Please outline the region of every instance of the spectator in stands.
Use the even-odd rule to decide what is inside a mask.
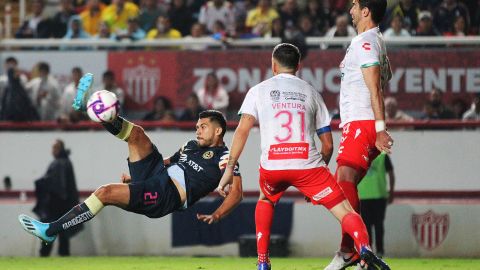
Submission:
[[[397,100],[393,97],[387,97],[384,102],[385,106],[385,114],[386,120],[395,121],[412,121],[415,119],[401,110],[398,109],[398,105]]]
[[[101,19],[101,15],[106,6],[99,0],[89,0],[84,11],[80,13],[80,17],[82,20],[84,30],[91,36],[97,36],[100,31],[100,26],[102,21]]]
[[[466,25],[465,18],[461,15],[457,16],[456,16],[453,22],[452,29],[451,31],[445,32],[442,34],[445,36],[465,36],[469,33],[466,27]]]
[[[160,38],[173,39],[177,39],[182,37],[181,33],[176,29],[172,28],[171,29],[171,24],[169,18],[165,16],[159,16],[157,20],[156,28],[155,28],[151,30],[147,33],[147,39],[155,39]]]
[[[5,59],[4,66],[4,71],[6,72],[11,68],[18,74],[20,81],[21,84],[24,88],[28,80],[27,76],[18,69],[18,62],[16,58],[10,56]],[[6,87],[8,83],[8,74],[6,73],[1,75],[0,76],[0,100],[3,95],[3,92]],[[0,107],[1,109],[1,105],[0,103]]]
[[[477,93],[474,98],[471,105],[470,109],[463,114],[463,120],[473,120],[480,121],[480,93]]]
[[[225,25],[220,21],[216,21],[214,24],[213,30],[211,35],[210,35],[213,39],[225,42],[227,41],[228,34],[226,30]]]
[[[232,36],[235,35],[235,19],[233,5],[229,1],[221,0],[212,0],[203,5],[200,10],[198,21],[206,26],[207,31],[210,33],[214,33],[214,26],[215,22],[219,21],[223,23],[228,34]]]
[[[136,41],[144,39],[146,35],[145,31],[140,27],[139,22],[137,18],[129,18],[128,20],[128,24],[127,29],[123,30],[119,30],[112,38],[117,40],[128,39],[132,41]]]
[[[356,32],[354,28],[349,24],[349,19],[347,15],[341,15],[336,18],[335,25],[328,30],[325,36],[326,37],[354,37],[356,36]],[[340,47],[338,46],[330,46],[323,44],[321,46],[322,49]]]
[[[429,98],[430,104],[434,118],[443,119],[450,119],[454,118],[453,112],[444,104],[443,97],[443,92],[438,89],[434,88],[430,91],[429,96]]]
[[[38,72],[38,77],[33,79],[27,83],[26,88],[34,105],[37,109],[41,120],[56,120],[60,109],[60,102],[61,92],[58,81],[50,74],[50,65],[44,62],[40,62],[37,64]]]
[[[111,32],[115,33],[119,30],[126,29],[127,25],[128,18],[137,17],[139,14],[139,10],[137,5],[131,2],[126,2],[126,0],[113,0],[111,4],[104,9],[102,13],[102,20],[107,22],[110,27]]]
[[[329,25],[329,20],[328,11],[323,5],[323,1],[317,0],[309,0],[304,15],[308,15],[310,18],[313,24],[315,29],[319,31],[322,36],[328,30],[330,23]]]
[[[72,102],[76,93],[76,90],[80,79],[83,75],[83,70],[79,67],[74,67],[71,71],[71,81],[64,89],[61,99],[60,104],[61,104],[60,111],[59,121],[62,123],[74,123],[80,120],[86,119],[84,115],[78,111],[74,110],[72,106]]]
[[[69,40],[74,39],[85,39],[90,38],[90,35],[86,32],[84,30],[82,25],[82,21],[80,17],[80,16],[75,15],[70,17],[70,20],[68,24],[68,28],[64,38]]]
[[[4,190],[6,191],[10,191],[12,189],[12,185],[11,178],[9,176],[5,176],[3,180],[4,186]]]
[[[159,16],[164,15],[162,16],[166,15],[164,11],[158,7],[158,1],[152,0],[141,0],[139,16],[138,15],[140,27],[146,32],[147,32],[155,28],[156,23]]]
[[[76,14],[73,8],[72,1],[70,0],[60,0],[60,11],[59,11],[55,14],[51,20],[50,28],[51,34],[50,32],[51,37],[58,38],[62,38],[66,35],[68,26],[70,23],[70,18]]]
[[[162,120],[165,116],[167,111],[171,111],[172,109],[171,101],[167,98],[163,96],[160,96],[155,99],[154,103],[153,108],[150,112],[145,115],[143,119],[145,121],[157,121]]]
[[[270,32],[265,35],[265,37],[278,37],[283,38],[284,36],[284,29],[280,18],[277,18],[272,21],[272,27]]]
[[[191,93],[187,99],[186,102],[186,107],[182,112],[179,118],[179,121],[196,121],[198,118],[199,113],[204,110],[204,108],[200,106],[200,103],[198,97],[195,93]]]
[[[103,73],[102,79],[103,85],[103,89],[107,90],[115,94],[120,104],[120,108],[124,107],[125,98],[125,94],[124,90],[117,85],[115,78],[115,74],[112,70],[108,70]]]
[[[286,28],[287,25],[297,25],[297,19],[299,18],[300,14],[299,10],[298,9],[296,0],[285,0],[283,3],[279,12],[279,15],[281,19],[283,27]]]
[[[419,13],[418,18],[418,26],[415,33],[415,36],[436,36],[441,35],[433,25],[432,20],[432,16],[430,12],[428,11],[423,11]]]
[[[300,30],[303,36],[307,37],[311,36],[312,37],[316,37],[321,36],[321,32],[315,27],[312,21],[310,16],[306,15],[302,15],[299,19],[298,26],[299,30]]]
[[[330,17],[330,21],[329,25],[333,25],[337,17],[342,15],[343,14],[348,13],[348,8],[352,1],[348,0],[329,0],[323,2],[328,2],[328,5]]]
[[[221,111],[225,114],[227,108],[229,104],[229,97],[227,91],[222,87],[218,78],[214,72],[212,72],[206,75],[205,82],[205,86],[197,90],[196,93],[200,101],[201,106],[206,109],[213,109]]]
[[[204,26],[202,24],[198,23],[194,23],[191,28],[191,30],[190,35],[186,36],[184,39],[187,41],[192,41],[199,38],[206,37],[205,32]],[[207,45],[199,44],[187,44],[189,45],[184,45],[184,49],[190,50],[201,51],[207,49],[208,47]]]
[[[453,116],[454,119],[461,119],[463,118],[463,114],[467,111],[467,103],[461,98],[456,98],[452,100],[451,105]]]
[[[465,20],[466,27],[468,30],[470,23],[470,16],[468,11],[465,5],[461,3],[457,0],[443,0],[442,4],[438,7],[434,14],[433,25],[434,23],[435,28],[439,30],[442,35],[446,32],[451,32],[453,31],[452,27],[454,23],[455,18],[462,15]]]
[[[52,147],[52,154],[54,159],[49,165],[46,173],[39,179],[35,181],[35,191],[37,202],[33,211],[39,218],[41,222],[51,222],[56,220],[62,216],[67,211],[79,203],[79,193],[76,184],[73,166],[69,158],[70,151],[66,149],[63,141],[57,138]],[[72,232],[63,232],[59,234],[59,241],[58,254],[61,256],[70,256],[70,251],[69,238],[74,234],[81,230],[81,228]],[[40,257],[46,257],[50,255],[53,245],[46,245],[41,242]]]
[[[95,37],[97,38],[104,39],[108,39],[112,38],[112,36],[109,25],[105,22],[102,21],[101,23],[100,21],[99,32]]]
[[[385,21],[387,23],[391,22],[396,15],[400,16],[403,20],[403,25],[411,34],[417,29],[418,25],[418,18],[419,10],[417,4],[412,0],[400,0],[393,8],[388,11]]]
[[[259,0],[256,8],[251,10],[248,12],[245,24],[247,28],[251,30],[252,33],[258,36],[264,36],[271,31],[273,19],[279,18],[279,15],[275,9],[271,5],[270,0]]]
[[[17,31],[15,35],[16,38],[48,38],[50,35],[50,22],[48,18],[44,14],[44,0],[31,0],[32,8],[32,14],[28,16],[26,21],[24,21],[20,28]]]
[[[403,27],[403,20],[401,16],[397,14],[392,19],[390,23],[390,28],[387,29],[383,34],[384,37],[409,37],[411,36],[409,32],[404,28]]]
[[[179,30],[181,32],[182,36],[186,36],[190,33],[191,27],[194,22],[192,13],[190,9],[186,5],[184,0],[174,0],[171,2],[171,6],[168,12],[168,16],[171,22],[172,28]]]
[[[9,121],[33,121],[39,119],[38,113],[26,91],[25,88],[27,78],[18,70],[16,58],[8,57],[5,62],[5,69],[7,74],[0,76],[0,120]]]

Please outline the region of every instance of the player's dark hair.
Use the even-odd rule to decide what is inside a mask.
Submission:
[[[44,62],[39,62],[38,65],[38,69],[39,71],[43,71],[47,73],[51,72],[50,71],[50,67],[48,63]]]
[[[73,67],[72,69],[72,73],[76,73],[83,74],[83,72],[81,68],[79,67]]]
[[[281,43],[276,46],[273,50],[272,57],[283,67],[296,70],[298,67],[301,56],[301,54],[299,50],[295,45],[288,43]]]
[[[206,110],[199,113],[199,118],[201,119],[205,118],[209,118],[210,121],[215,122],[220,125],[220,126],[222,129],[221,138],[222,136],[222,139],[226,132],[226,120],[224,116],[220,111],[214,110]]]
[[[16,58],[14,57],[7,57],[5,61],[5,63],[14,63],[16,66],[18,63],[18,62]]]
[[[359,6],[361,9],[366,7],[370,10],[372,19],[376,24],[379,24],[383,19],[386,12],[387,2],[386,0],[359,0],[358,2]]]
[[[115,75],[113,71],[109,70],[108,70],[104,72],[102,78],[106,79],[105,78],[115,79]]]

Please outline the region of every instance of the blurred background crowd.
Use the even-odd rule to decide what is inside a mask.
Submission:
[[[14,32],[15,38],[109,39],[113,40],[174,39],[180,38],[189,39],[208,37],[219,40],[244,39],[259,37],[279,37],[283,40],[303,40],[307,37],[352,37],[356,35],[349,13],[351,1],[347,0],[211,0],[140,0],[136,1],[116,0],[107,1],[93,0],[32,0],[27,2],[27,10],[29,14],[23,22],[19,22]],[[72,67],[70,84],[63,88],[50,73],[51,66],[48,62],[35,63],[30,70],[18,70],[18,60],[13,57],[6,57],[4,63],[4,73],[0,78],[0,120],[15,121],[43,120],[48,121],[73,122],[82,121],[84,116],[73,111],[70,104],[77,84],[84,71],[79,67]],[[458,36],[479,35],[480,12],[478,0],[398,0],[389,2],[388,11],[380,29],[386,37],[393,36],[405,37],[412,36]],[[229,106],[229,94],[222,86],[214,72],[205,78],[204,87],[191,93],[183,108],[173,108],[171,101],[164,97],[157,97],[152,110],[138,119],[162,121],[195,121],[198,112],[204,109],[217,109],[224,112],[238,110]],[[442,91],[430,88],[425,95],[423,108],[418,108],[414,111],[402,111],[394,97],[387,97],[385,101],[387,120],[412,121],[416,119],[480,119],[480,96],[457,98],[446,103],[442,97]],[[112,70],[105,70],[102,77],[102,88],[114,92],[122,104],[125,99],[125,93]],[[192,45],[187,48],[171,48],[176,49],[204,50],[206,45]],[[338,112],[332,107],[332,118],[338,118]],[[11,87],[22,89],[17,91],[6,91]]]

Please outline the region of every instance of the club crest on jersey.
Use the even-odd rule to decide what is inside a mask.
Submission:
[[[367,51],[371,50],[371,44],[367,42],[366,42],[362,44],[362,48]]]
[[[203,157],[202,155],[203,159],[211,159],[214,155],[213,151],[206,151],[208,152],[204,152]]]
[[[270,92],[270,96],[273,102],[274,101],[279,101],[280,97],[280,91],[278,90],[273,90],[271,91]]]

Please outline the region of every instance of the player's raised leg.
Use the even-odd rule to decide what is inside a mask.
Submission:
[[[47,244],[51,244],[56,238],[57,234],[90,220],[96,215],[107,205],[113,205],[124,208],[128,205],[130,198],[130,192],[127,184],[109,184],[100,187],[83,202],[77,205],[56,221],[49,223],[42,223],[26,215],[20,215],[18,219],[24,229],[28,232],[38,237]]]
[[[129,150],[129,161],[132,162],[138,161],[148,156],[153,150],[151,141],[144,131],[142,127],[138,126],[122,117],[118,115],[110,122],[102,121],[101,123],[105,129],[118,138],[128,142]],[[76,110],[85,112],[87,108],[86,103],[91,93],[91,89],[93,85],[94,79],[92,73],[87,73],[81,78],[77,87],[77,93],[74,99],[72,107]],[[91,119],[96,121],[99,119]]]

